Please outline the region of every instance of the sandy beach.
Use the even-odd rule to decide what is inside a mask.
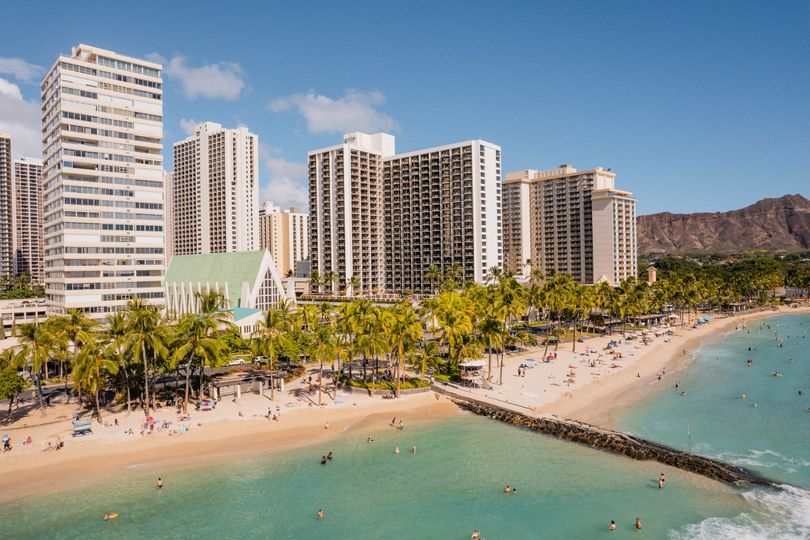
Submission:
[[[745,322],[781,314],[810,313],[810,307],[761,310],[733,316],[714,316],[710,323],[692,329],[692,325],[652,328],[645,333],[638,331],[594,337],[577,344],[577,352],[571,351],[571,342],[559,345],[556,358],[547,363],[542,361],[544,348],[540,347],[514,354],[507,354],[504,364],[503,385],[498,385],[498,370],[494,369],[494,384],[488,389],[465,389],[457,393],[515,409],[530,415],[549,415],[591,423],[602,427],[615,428],[616,413],[665,386],[676,383],[674,373],[691,359],[694,352],[706,341],[720,336]],[[610,341],[619,342],[617,346],[607,347]],[[519,377],[518,367],[527,366]],[[646,335],[647,343],[643,343],[642,335]]]
[[[76,405],[57,405],[49,408],[45,418],[35,409],[22,419],[1,429],[12,436],[14,450],[0,455],[0,471],[5,489],[0,491],[0,502],[56,490],[55,485],[71,488],[87,485],[132,467],[147,467],[159,474],[161,469],[205,464],[256,454],[324,443],[342,436],[366,437],[374,431],[389,429],[392,416],[403,419],[407,426],[441,420],[460,413],[448,399],[430,391],[393,400],[339,392],[335,400],[324,397],[326,407],[313,407],[293,397],[294,383],[271,402],[266,395],[244,394],[239,401],[225,399],[212,411],[192,412],[189,419],[180,419],[172,408],[157,409],[153,416],[164,425],[150,433],[141,434],[143,415],[140,410],[106,415],[103,425],[93,421],[93,436],[72,439],[70,417]],[[544,346],[505,356],[503,385],[465,391],[470,396],[516,407],[530,414],[546,414],[583,421],[606,427],[614,427],[617,412],[677,379],[673,375],[705,341],[722,335],[746,321],[786,313],[808,313],[810,307],[760,311],[731,317],[717,318],[695,330],[690,326],[648,330],[645,345],[639,332],[596,337],[577,344],[577,352],[571,352],[571,344],[561,344],[553,361],[542,362]],[[62,450],[45,450],[59,440],[66,442]],[[280,412],[279,420],[267,419],[268,410]],[[525,376],[518,376],[518,366],[526,365]],[[609,341],[620,341],[618,346],[606,349]],[[20,444],[30,435],[32,444]]]
[[[325,443],[339,437],[355,435],[364,439],[374,431],[388,429],[392,418],[403,419],[407,427],[440,420],[458,414],[458,409],[446,398],[428,392],[392,400],[372,399],[364,395],[342,396],[343,404],[331,404],[319,409],[303,407],[283,410],[278,422],[262,416],[270,403],[264,396],[246,395],[237,403],[223,401],[211,412],[192,412],[187,431],[170,435],[168,429],[141,436],[139,431],[143,416],[141,411],[108,415],[104,422],[120,421],[118,426],[106,427],[94,422],[92,436],[74,439],[70,435],[70,421],[63,420],[33,427],[5,428],[15,442],[14,451],[0,455],[0,471],[5,489],[0,490],[0,501],[11,500],[41,493],[51,493],[60,489],[81,487],[122,472],[129,468],[147,466],[158,474],[161,469],[201,465],[250,455]],[[43,445],[55,441],[58,436],[66,443],[62,450],[43,451]],[[174,410],[163,409],[155,412],[156,419],[174,420]],[[44,421],[37,410],[25,418],[32,423]],[[29,434],[34,442],[27,447],[18,446]],[[124,433],[132,427],[133,435]]]

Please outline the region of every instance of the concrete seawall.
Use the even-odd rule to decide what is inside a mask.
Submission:
[[[446,395],[461,408],[482,416],[570,441],[601,449],[637,460],[652,460],[712,479],[737,485],[753,484],[778,487],[777,483],[749,470],[712,459],[681,451],[650,441],[615,431],[572,420],[562,420],[554,417],[542,416],[532,416],[496,405],[464,396],[460,396],[446,389],[439,389],[434,385],[434,389]]]

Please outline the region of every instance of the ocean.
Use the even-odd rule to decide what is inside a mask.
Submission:
[[[776,338],[752,324],[751,333],[738,332],[703,347],[689,366],[664,378],[661,391],[632,407],[621,419],[623,429],[676,446],[688,445],[684,423],[692,427],[694,451],[736,461],[793,486],[782,491],[733,488],[675,470],[667,470],[667,485],[658,490],[659,464],[634,461],[467,414],[422,426],[369,432],[351,431],[327,445],[263,454],[215,465],[166,468],[150,462],[116,472],[101,484],[22,499],[0,506],[0,530],[5,538],[269,538],[356,539],[360,538],[467,539],[476,528],[484,539],[564,539],[617,538],[681,539],[692,538],[807,538],[810,533],[810,502],[807,464],[810,415],[795,386],[808,379],[808,356],[801,357],[800,331],[810,324],[810,317],[780,317],[767,320],[783,337],[783,347],[769,351]],[[792,354],[796,362],[777,365],[783,377],[770,377],[781,357]],[[668,387],[678,380],[687,393],[683,398]],[[747,346],[751,346],[754,365],[746,369]],[[321,456],[331,451],[335,459],[321,466]],[[104,513],[120,513],[118,519],[104,522]],[[164,489],[155,489],[157,475],[164,476]],[[513,495],[502,493],[506,484],[518,489]],[[611,519],[618,523],[616,532],[606,531]],[[635,517],[642,519],[642,531],[634,530]],[[323,508],[324,520],[315,516]]]

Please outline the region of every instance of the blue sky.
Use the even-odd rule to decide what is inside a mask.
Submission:
[[[740,207],[767,196],[810,191],[810,2],[675,1],[669,2],[392,2],[146,2],[119,4],[112,2],[35,2],[6,0],[0,43],[0,131],[13,131],[18,151],[34,152],[38,133],[38,82],[43,69],[80,42],[134,56],[162,58],[165,64],[165,151],[167,167],[171,164],[171,144],[183,138],[192,121],[212,120],[228,126],[247,125],[262,141],[262,194],[284,204],[306,204],[305,162],[307,150],[338,143],[344,130],[385,130],[396,134],[399,152],[473,138],[483,138],[503,146],[504,169],[549,168],[567,162],[581,169],[602,166],[617,172],[617,185],[637,194],[640,213],[725,210]]]

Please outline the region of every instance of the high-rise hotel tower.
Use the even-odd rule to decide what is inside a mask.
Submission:
[[[60,55],[42,80],[43,192],[44,255],[46,296],[52,313],[64,313],[67,309],[76,308],[99,318],[122,308],[131,297],[138,297],[149,303],[163,304],[164,238],[163,164],[161,155],[163,130],[161,65],[83,44],[74,48],[69,56]]]
[[[258,211],[259,181],[258,162],[258,137],[243,127],[228,129],[211,121],[197,125],[194,133],[184,140],[174,144],[174,167],[172,181],[173,255],[184,255],[259,250]]]
[[[442,272],[458,267],[463,280],[484,282],[489,268],[502,266],[501,211],[501,148],[479,139],[395,155],[395,137],[387,134],[350,133],[344,136],[344,144],[309,152],[310,224],[312,270],[332,278],[327,286],[331,291],[400,292],[429,293],[432,285],[426,275],[433,264]]]
[[[508,174],[504,186],[504,202],[503,227],[506,267],[520,274],[527,270],[527,261],[547,275],[554,273],[568,274],[581,283],[592,284],[603,280],[614,286],[637,272],[637,249],[635,203],[632,193],[615,189],[615,173],[598,168],[580,172],[569,165],[562,165],[558,168],[542,171],[528,169]]]

